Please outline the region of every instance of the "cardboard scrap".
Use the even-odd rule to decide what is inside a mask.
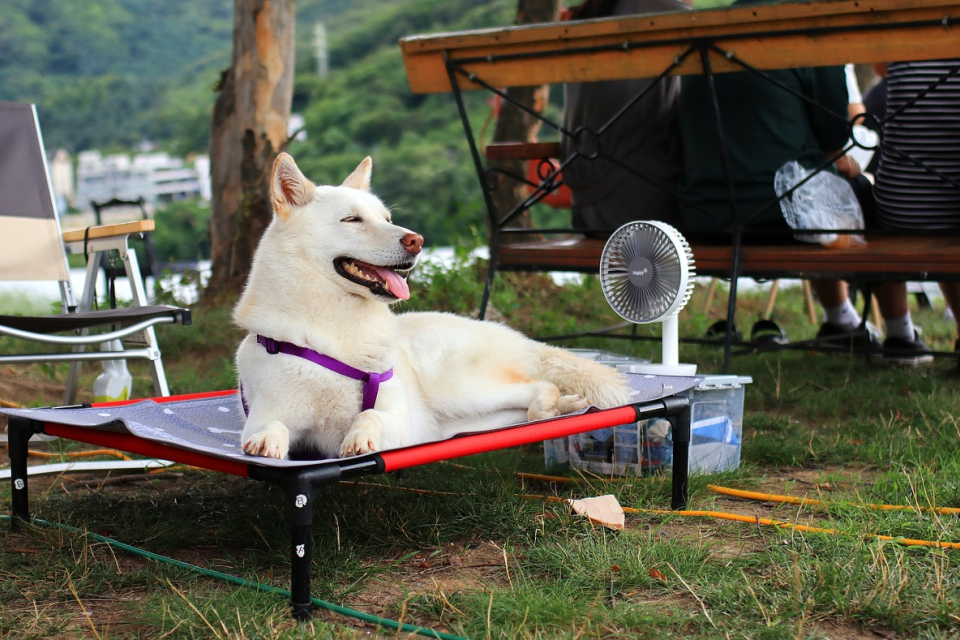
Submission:
[[[577,500],[572,499],[568,500],[576,514],[587,516],[591,522],[619,531],[624,529],[625,518],[623,509],[614,495],[605,495]]]

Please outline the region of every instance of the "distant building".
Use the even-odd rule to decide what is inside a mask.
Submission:
[[[209,160],[208,156],[197,156],[190,167],[183,159],[173,157],[165,153],[146,153],[133,156],[122,154],[104,156],[98,151],[86,151],[79,154],[76,174],[77,178],[75,206],[82,210],[89,210],[91,201],[103,202],[115,198],[123,200],[135,200],[141,197],[151,206],[174,201],[196,198],[210,199]]]
[[[61,214],[66,213],[69,205],[75,201],[74,175],[72,161],[67,150],[61,149],[56,152],[49,165],[52,187],[55,196],[57,209]]]
[[[307,137],[307,132],[305,126],[305,118],[300,113],[292,112],[288,120],[287,137],[293,137],[298,141],[306,141]]]

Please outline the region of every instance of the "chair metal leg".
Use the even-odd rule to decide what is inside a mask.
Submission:
[[[143,341],[151,352],[150,365],[150,371],[154,386],[156,396],[169,396],[170,394],[161,357],[161,354],[153,326],[143,330]],[[131,247],[120,253],[130,285],[134,304],[141,307],[150,305],[145,289],[136,253]]]
[[[763,319],[770,320],[774,309],[779,289],[779,279],[773,281],[771,287],[762,317]]]
[[[801,284],[804,301],[804,305],[809,321],[813,325],[817,325],[817,311],[813,296],[812,287],[810,281],[805,279]]]
[[[100,252],[94,252],[89,255],[86,270],[86,278],[78,309],[82,311],[91,311],[94,303],[96,284],[99,271]],[[74,404],[80,376],[82,363],[78,361],[70,363],[67,378],[65,384],[64,405]],[[80,353],[86,349],[83,345],[74,347],[73,352]],[[86,335],[89,331],[83,328],[78,335]]]
[[[714,277],[709,284],[703,310],[705,314],[709,314],[709,312],[713,304],[713,303],[718,285],[718,278]]]
[[[148,354],[150,372],[156,396],[170,396],[169,389],[154,328],[152,326],[126,340],[132,343],[139,343],[144,345]],[[134,305],[140,307],[148,306],[149,302],[141,275],[140,268],[136,253],[133,248],[115,247],[119,252],[130,286]],[[100,258],[106,252],[102,250],[94,250],[89,254],[86,272],[86,281],[79,308],[83,311],[93,310],[96,280],[99,274]],[[66,384],[64,404],[73,404],[80,376],[80,362],[72,362],[69,369]],[[73,351],[82,352],[85,348],[79,345]]]

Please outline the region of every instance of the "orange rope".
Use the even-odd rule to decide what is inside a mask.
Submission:
[[[625,513],[640,514],[675,515],[685,517],[707,517],[782,528],[811,533],[838,534],[845,533],[833,529],[797,524],[752,516],[713,511],[637,509],[630,507],[622,507]],[[894,542],[907,546],[919,546],[952,549],[960,549],[960,543],[922,540],[875,534],[858,534],[862,537]],[[340,485],[350,485],[410,492],[422,495],[442,496],[447,497],[460,495],[455,493],[360,482],[340,481]],[[522,498],[561,503],[569,501],[562,497],[531,494],[523,494]],[[725,488],[710,486],[711,490]],[[763,497],[769,494],[755,494]],[[747,494],[751,492],[737,492]]]
[[[521,479],[526,479],[561,484],[576,483],[579,481],[574,478],[561,477],[521,472],[516,472],[514,476]]]
[[[827,505],[828,503],[817,499],[753,492],[727,488],[708,484],[707,489],[716,493],[752,500],[810,505]],[[946,515],[960,515],[960,508],[940,507],[931,507],[896,505],[872,504],[852,505],[857,507],[880,510],[903,511],[916,511],[929,512]]]
[[[28,455],[47,459],[52,458],[79,458],[103,456],[109,456],[128,461],[133,459],[116,450],[104,449],[95,450],[61,453],[56,453],[44,452],[32,450],[28,450]]]
[[[624,512],[631,513],[643,513],[670,514],[683,516],[716,518],[783,528],[788,528],[804,532],[833,534],[842,533],[837,530],[785,522],[754,516],[747,516],[723,512],[707,511],[680,511],[658,510],[643,510],[624,507]],[[908,546],[919,546],[956,549],[960,549],[960,543],[909,539],[900,537],[877,534],[858,534],[865,538],[874,538],[885,541],[891,541]]]

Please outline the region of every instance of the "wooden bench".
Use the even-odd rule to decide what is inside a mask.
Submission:
[[[956,26],[960,21],[960,0],[843,0],[832,2],[740,6],[735,8],[491,29],[404,38],[399,42],[413,93],[453,92],[479,174],[486,175],[482,159],[524,159],[555,155],[557,143],[491,145],[482,150],[477,147],[460,92],[481,89],[502,93],[502,87],[705,73],[710,74],[743,70],[742,62],[758,70],[898,60],[927,60],[958,57]],[[731,277],[730,320],[735,314],[737,277],[882,280],[960,280],[960,235],[903,235],[869,235],[867,245],[837,250],[811,244],[776,246],[742,246],[738,257],[731,246],[692,245],[698,274]],[[488,290],[495,270],[597,272],[604,241],[543,231],[538,239],[506,244],[503,236],[522,232],[510,226],[511,213],[495,211],[488,196],[491,243],[491,261]],[[729,362],[731,334],[725,341],[725,371]]]
[[[743,246],[741,250],[739,275],[764,279],[786,277],[813,279],[831,278],[882,281],[907,275],[915,280],[960,280],[960,237],[938,235],[910,236],[868,235],[866,245],[842,249],[833,249],[814,244],[803,244],[776,246]],[[504,270],[529,271],[565,271],[596,273],[605,241],[579,236],[501,245],[498,252],[499,269]],[[733,247],[693,243],[692,247],[697,275],[732,277]]]

